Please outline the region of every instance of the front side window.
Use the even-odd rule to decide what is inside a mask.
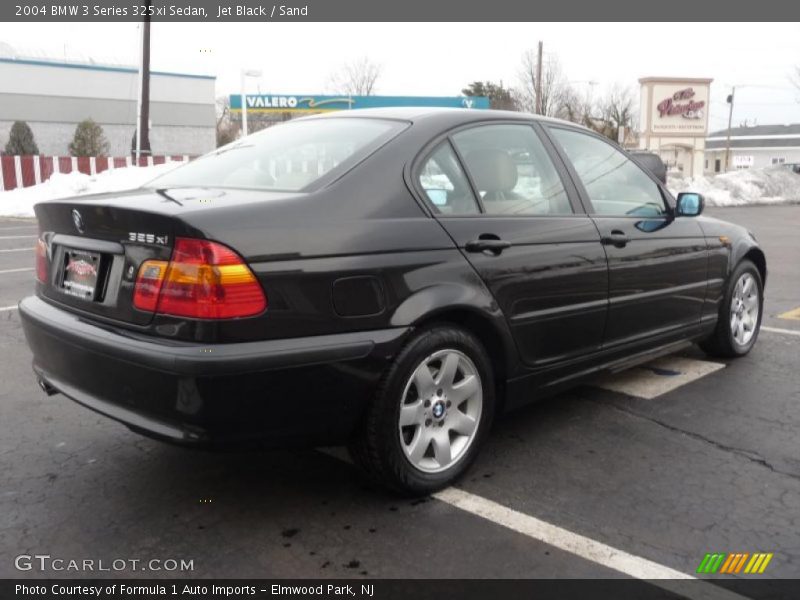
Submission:
[[[418,176],[420,185],[425,192],[435,212],[444,215],[454,215],[475,214],[479,213],[479,209],[466,177],[449,142],[445,141],[431,154],[423,164]]]
[[[568,197],[560,178],[541,141],[529,125],[483,125],[452,135],[453,142],[463,158],[487,214],[508,215],[564,215],[573,213]]]
[[[224,146],[150,182],[146,186],[160,188],[181,187],[244,188],[283,191],[298,191],[307,187],[323,176],[347,169],[405,127],[404,123],[386,120],[362,118],[331,118],[295,121],[275,126]]]
[[[576,131],[553,127],[551,131],[563,148],[585,188],[596,214],[600,215],[658,217],[666,214],[666,208],[663,197],[658,187],[645,172],[622,152],[610,144],[592,135]]]

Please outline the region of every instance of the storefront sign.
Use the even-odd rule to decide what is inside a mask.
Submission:
[[[425,97],[403,96],[396,97],[376,96],[336,96],[314,95],[247,95],[246,100],[248,113],[283,113],[306,112],[310,113],[340,110],[387,107],[439,107],[485,109],[489,109],[489,99],[485,97]],[[232,112],[241,112],[241,95],[233,94],[230,97],[230,108]]]
[[[661,117],[675,115],[679,115],[685,118],[694,119],[701,119],[704,115],[704,110],[706,105],[705,101],[699,101],[694,99],[696,94],[692,87],[677,91],[670,97],[663,100],[656,107]]]
[[[658,83],[653,85],[650,100],[650,124],[652,133],[660,133],[683,134],[694,136],[704,136],[707,131],[709,92],[709,85],[694,83],[690,85],[678,83]]]

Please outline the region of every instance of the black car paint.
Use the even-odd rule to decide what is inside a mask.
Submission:
[[[765,270],[765,260],[754,239],[741,228],[708,218],[596,218],[583,211],[591,206],[569,164],[545,132],[549,121],[512,113],[476,111],[399,111],[377,114],[412,121],[412,125],[338,179],[307,193],[204,189],[139,190],[38,204],[40,230],[70,235],[70,245],[118,244],[108,269],[120,282],[119,290],[92,307],[38,283],[37,297],[24,300],[19,307],[38,375],[53,388],[144,433],[181,442],[247,441],[336,443],[345,440],[354,429],[379,380],[414,328],[436,321],[452,321],[474,330],[492,356],[502,400],[510,407],[541,397],[602,369],[671,349],[675,343],[700,339],[713,328],[728,274],[739,259],[750,255]],[[460,128],[500,122],[527,123],[545,140],[576,211],[575,216],[506,218],[482,215],[436,219],[415,183],[415,165],[435,141]],[[228,244],[247,260],[268,296],[268,309],[257,317],[211,322],[142,313],[133,308],[131,271],[147,258],[167,259],[175,236],[201,237]],[[353,314],[334,300],[336,283],[364,281],[361,293],[374,295],[374,310]],[[467,243],[483,234],[492,234],[513,244],[499,254],[467,252]],[[167,246],[129,241],[131,231],[169,235]],[[622,229],[630,240],[621,249],[600,242],[607,230]],[[85,233],[76,237],[70,214],[75,207],[83,214]],[[272,357],[272,362],[247,362],[255,356]],[[56,257],[62,246],[53,238]],[[662,185],[671,208],[675,202]]]
[[[606,256],[608,269],[608,308],[603,336],[603,347],[620,346],[667,331],[689,327],[698,322],[703,310],[708,277],[707,243],[697,218],[676,218],[674,214],[675,204],[668,192],[661,186],[663,197],[668,200],[670,213],[658,217],[592,215],[591,200],[571,165],[565,164],[579,192],[583,204],[599,232]],[[653,179],[660,181],[654,172],[644,170]]]

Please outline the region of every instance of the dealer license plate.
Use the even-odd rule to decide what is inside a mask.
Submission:
[[[100,254],[83,250],[65,249],[65,260],[61,286],[63,291],[72,296],[91,301],[95,299],[101,259]]]

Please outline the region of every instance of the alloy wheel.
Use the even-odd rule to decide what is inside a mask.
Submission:
[[[760,296],[757,283],[751,273],[744,273],[738,280],[733,291],[730,308],[730,327],[735,343],[740,346],[746,346],[750,341],[755,333],[760,312]]]
[[[405,386],[400,409],[398,426],[401,444],[406,457],[415,468],[427,473],[439,473],[451,467],[464,457],[477,434],[483,406],[483,392],[481,378],[473,361],[462,352],[452,349],[438,351],[424,359],[413,372]]]

